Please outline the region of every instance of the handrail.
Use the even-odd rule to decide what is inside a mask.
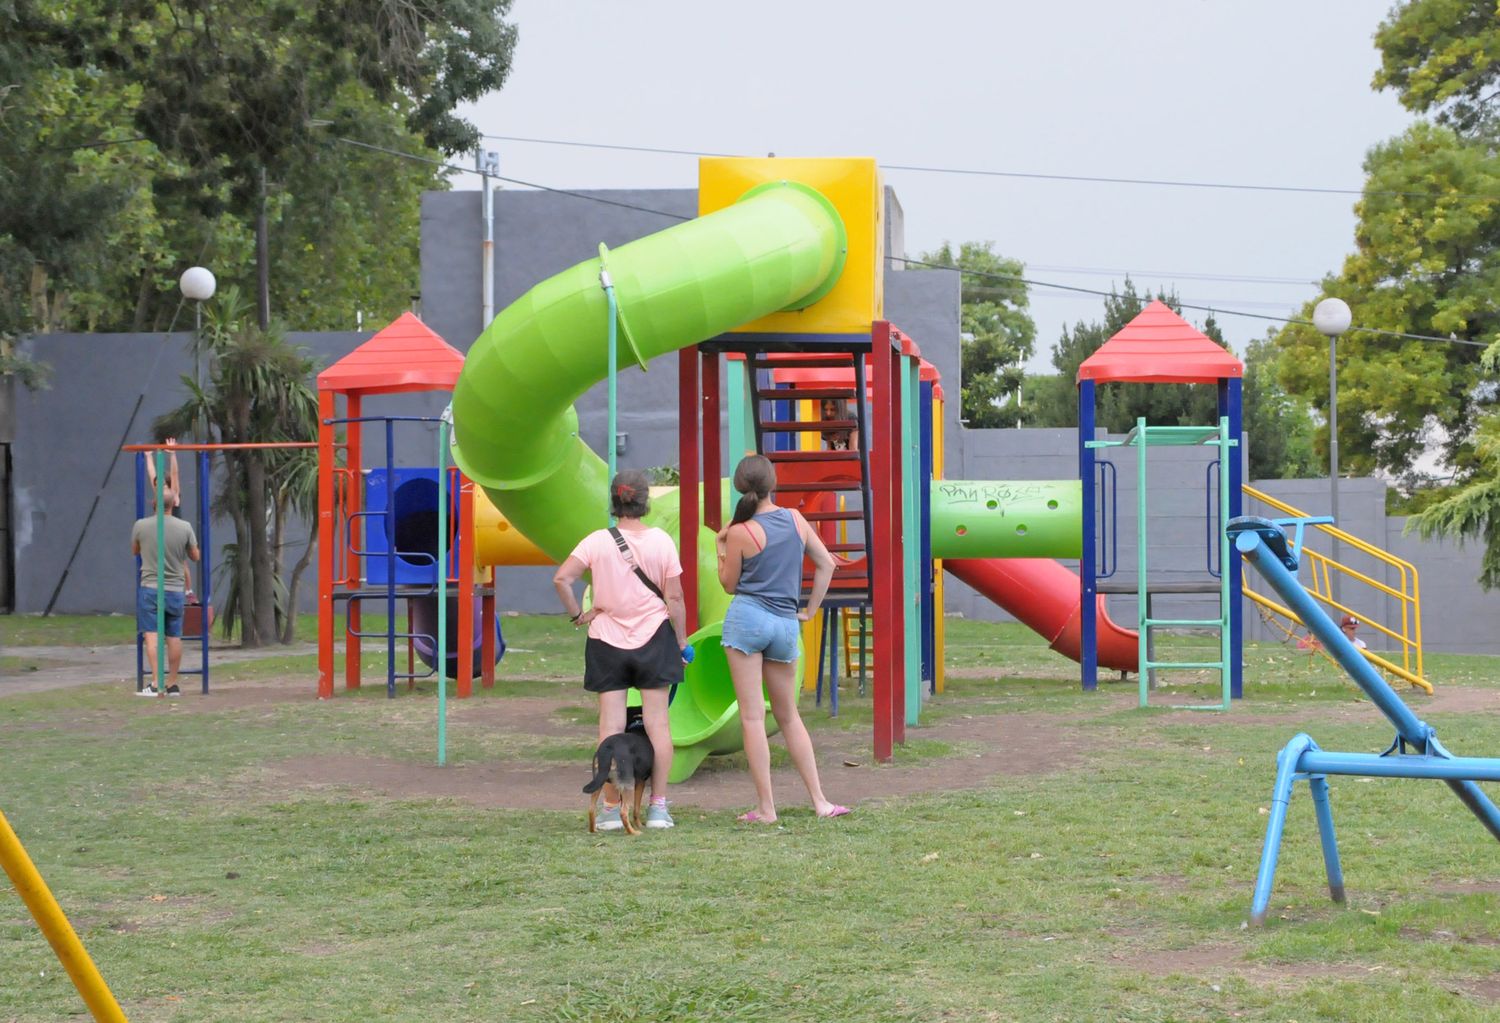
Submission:
[[[1419,576],[1415,565],[1334,525],[1314,524],[1312,528],[1394,570],[1400,580],[1394,587],[1317,551],[1303,549],[1310,571],[1309,595],[1330,609],[1352,617],[1399,644],[1402,662],[1400,666],[1367,651],[1361,651],[1368,659],[1409,682],[1431,691],[1424,677]],[[1335,574],[1353,580],[1397,601],[1400,608],[1399,631],[1332,597]],[[1245,495],[1290,517],[1307,517],[1305,512],[1247,484],[1242,487]],[[1253,592],[1247,575],[1244,586],[1245,595],[1295,621],[1300,621],[1291,611]]]
[[[1378,655],[1366,648],[1359,651],[1365,658],[1378,667],[1431,694],[1433,690],[1432,684],[1420,676],[1414,674]],[[1294,612],[1273,600],[1247,587],[1243,591],[1245,596],[1275,614],[1300,624],[1300,620]],[[1325,657],[1328,657],[1326,651],[1322,651]]]

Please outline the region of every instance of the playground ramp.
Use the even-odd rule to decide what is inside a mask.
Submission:
[[[1350,615],[1373,632],[1388,638],[1394,649],[1386,656],[1367,648],[1359,651],[1366,661],[1390,675],[1431,694],[1433,685],[1424,677],[1419,576],[1414,565],[1332,524],[1309,525],[1309,538],[1315,530],[1331,549],[1334,542],[1365,560],[1368,570],[1362,571],[1321,551],[1304,546],[1300,555],[1308,571],[1307,594],[1333,618]],[[1261,615],[1291,638],[1303,629],[1303,635],[1310,635],[1307,625],[1295,612],[1270,595],[1255,588],[1250,574],[1244,575],[1243,594],[1263,610]],[[1308,518],[1308,513],[1246,484],[1243,495],[1260,505],[1259,514],[1276,513],[1281,517]],[[1373,609],[1387,607],[1388,600],[1395,608],[1394,614],[1377,616]],[[1394,586],[1374,577],[1376,570],[1395,581]]]
[[[1081,609],[1079,577],[1057,561],[1044,558],[1009,558],[1005,559],[944,559],[943,568],[1045,638],[1053,650],[1075,661],[1081,660]],[[1139,647],[1137,633],[1112,621],[1106,613],[1104,595],[1098,598],[1098,665],[1132,673],[1139,669]]]

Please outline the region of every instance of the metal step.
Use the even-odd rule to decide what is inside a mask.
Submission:
[[[764,456],[774,463],[791,463],[846,462],[859,460],[859,452],[855,450],[796,450],[769,452]]]
[[[762,432],[815,432],[849,430],[855,430],[858,425],[857,420],[802,420],[779,422],[770,422],[762,424]]]

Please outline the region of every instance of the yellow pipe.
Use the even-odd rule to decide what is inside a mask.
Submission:
[[[476,566],[507,565],[552,565],[556,563],[518,530],[499,512],[483,489],[476,487],[474,497],[475,552]]]
[[[1430,694],[1433,692],[1433,686],[1425,679],[1383,658],[1366,648],[1359,651],[1368,661]],[[1278,603],[1246,587],[1244,595],[1275,613],[1299,624],[1304,624],[1294,612]]]
[[[125,1023],[126,1017],[4,815],[0,811],[0,862],[80,994],[97,1023]]]

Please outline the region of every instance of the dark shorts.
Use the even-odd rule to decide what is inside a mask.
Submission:
[[[648,642],[638,649],[621,649],[591,637],[586,641],[584,687],[588,692],[599,693],[630,689],[654,689],[667,687],[682,682],[684,675],[681,654],[671,622],[663,622]]]
[[[137,628],[140,633],[157,633],[157,589],[138,586],[137,597]],[[185,593],[178,591],[165,591],[164,628],[166,637],[181,637],[183,632],[183,623],[185,600]]]

